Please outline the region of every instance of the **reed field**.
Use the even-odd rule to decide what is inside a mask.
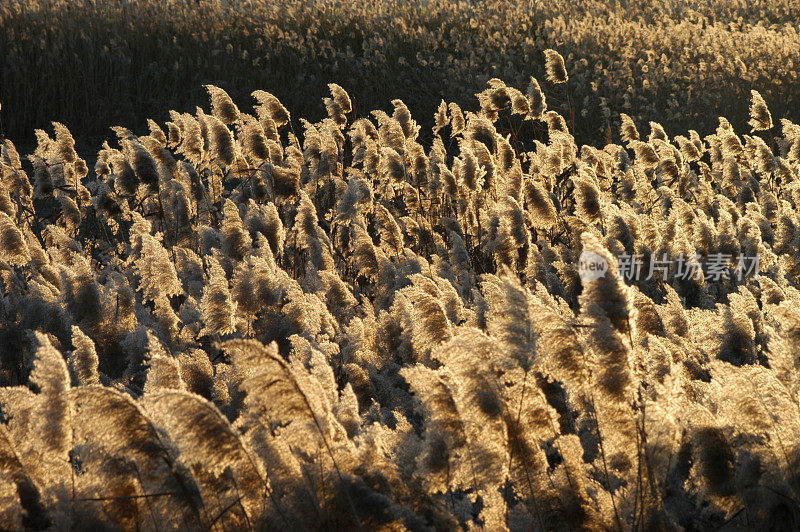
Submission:
[[[488,530],[796,530],[800,525],[800,237],[800,29],[791,0],[695,2],[409,2],[114,0],[109,2],[11,0],[0,5],[0,530]]]
[[[693,129],[703,134],[713,133],[719,115],[727,117],[736,128],[745,129],[750,90],[759,90],[774,113],[800,122],[800,21],[795,0],[721,0],[716,2],[633,0],[472,1],[412,0],[147,0],[6,0],[0,6],[0,100],[4,105],[5,134],[26,147],[35,148],[34,130],[58,121],[70,127],[80,147],[90,151],[107,137],[111,124],[142,130],[148,118],[166,122],[169,109],[192,113],[202,100],[204,83],[222,87],[237,101],[247,101],[252,90],[270,90],[296,116],[316,122],[326,115],[318,102],[327,95],[327,83],[336,83],[348,90],[358,117],[389,106],[392,99],[402,99],[424,127],[422,137],[430,143],[431,118],[441,99],[474,110],[474,96],[494,77],[524,88],[530,76],[543,79],[542,50],[555,48],[570,65],[570,85],[562,91],[549,91],[550,104],[568,118],[571,131],[581,143],[602,147],[622,112],[644,122],[659,121],[671,135]]]

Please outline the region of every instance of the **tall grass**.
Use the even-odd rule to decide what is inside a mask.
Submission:
[[[0,100],[6,104],[6,134],[26,147],[35,145],[31,132],[55,120],[67,124],[85,148],[106,137],[109,123],[142,129],[146,118],[166,119],[168,110],[192,111],[206,82],[223,88],[241,102],[255,89],[268,87],[298,115],[316,121],[325,114],[319,102],[331,81],[347,87],[360,114],[385,106],[393,97],[402,99],[429,130],[433,114],[441,98],[467,107],[489,79],[498,77],[515,86],[524,86],[531,75],[544,80],[544,66],[538,59],[543,50],[555,47],[570,63],[571,91],[551,91],[551,106],[560,108],[580,142],[599,144],[621,111],[643,122],[658,121],[670,131],[697,130],[706,135],[715,129],[717,116],[727,116],[738,127],[745,127],[747,110],[738,105],[756,87],[775,111],[796,120],[798,85],[796,57],[798,30],[791,0],[757,2],[715,1],[713,8],[690,2],[520,2],[407,2],[239,1],[181,0],[130,2],[15,0],[0,7]]]
[[[170,114],[170,122],[149,121],[146,135],[116,126],[117,139],[100,147],[92,177],[68,127],[54,122],[52,134],[37,130],[38,147],[21,157],[11,140],[3,140],[0,227],[0,524],[8,529],[89,526],[135,529],[453,529],[471,527],[493,530],[735,528],[794,526],[798,521],[798,340],[800,127],[772,111],[757,90],[741,106],[750,109],[750,133],[740,133],[723,117],[713,134],[669,137],[661,125],[622,118],[604,149],[577,144],[566,119],[547,105],[536,78],[518,89],[494,78],[478,96],[478,114],[441,101],[429,144],[403,100],[363,117],[343,85],[330,84],[326,118],[313,122],[298,117],[270,92],[255,91],[251,105],[209,85],[210,109]],[[552,50],[539,58],[568,89],[573,80],[569,62]],[[586,255],[609,266],[604,275],[587,277],[581,267]],[[626,258],[641,260],[642,276],[618,273]],[[538,139],[514,139],[515,131],[534,126],[545,131]],[[701,265],[689,276],[676,268]]]

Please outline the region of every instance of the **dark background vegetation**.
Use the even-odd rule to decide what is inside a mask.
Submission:
[[[207,82],[224,88],[245,111],[255,101],[248,95],[257,88],[273,92],[294,115],[314,121],[325,115],[321,99],[328,95],[327,82],[337,82],[352,95],[356,117],[375,109],[391,109],[391,99],[402,98],[425,132],[441,99],[475,108],[474,95],[494,76],[524,91],[531,75],[544,82],[542,49],[555,48],[565,57],[571,78],[566,90],[546,87],[549,106],[564,113],[579,142],[604,145],[610,125],[616,133],[619,111],[641,121],[660,121],[668,132],[694,128],[702,134],[716,127],[716,116],[727,116],[738,129],[745,129],[750,88],[760,90],[775,117],[799,118],[800,86],[790,47],[798,42],[797,23],[788,0],[755,1],[744,7],[732,2],[690,8],[688,2],[583,2],[513,3],[485,1],[465,2],[313,2],[171,0],[164,2],[15,0],[0,7],[0,97],[4,134],[26,151],[35,146],[34,128],[48,129],[52,120],[67,124],[80,146],[96,149],[98,139],[110,137],[109,125],[122,125],[140,133],[149,117],[163,124],[169,110],[190,111],[206,102],[203,86]]]

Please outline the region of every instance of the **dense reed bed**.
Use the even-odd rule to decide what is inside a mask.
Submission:
[[[206,86],[211,105],[135,131],[120,126],[97,153],[79,154],[69,128],[58,122],[36,133],[38,146],[21,156],[8,138],[1,146],[0,210],[0,524],[3,528],[244,529],[462,530],[795,528],[798,524],[800,293],[800,126],[771,112],[758,91],[737,102],[750,116],[744,132],[719,117],[714,133],[669,136],[661,125],[620,114],[603,148],[575,142],[568,116],[550,108],[545,86],[567,93],[574,79],[573,63],[550,49],[538,59],[547,77],[516,87],[494,78],[477,94],[476,113],[442,100],[424,132],[402,99],[360,118],[346,89],[331,83],[321,120],[301,120],[273,94],[257,89],[249,100],[235,100],[217,86]],[[605,267],[604,275],[587,275],[587,258]]]
[[[746,128],[747,108],[742,104],[756,87],[776,114],[800,122],[799,33],[795,0],[727,0],[708,3],[683,0],[655,1],[451,1],[209,0],[6,0],[0,6],[0,100],[6,105],[5,134],[27,149],[36,146],[32,131],[58,121],[68,126],[82,148],[89,151],[105,139],[109,123],[142,131],[149,117],[163,123],[170,109],[191,113],[202,97],[202,84],[218,85],[238,101],[245,101],[253,90],[267,87],[298,116],[316,122],[324,116],[318,104],[331,81],[348,88],[358,117],[383,107],[394,98],[401,98],[420,122],[424,139],[434,125],[431,119],[441,98],[474,111],[474,95],[493,77],[523,88],[531,75],[543,80],[542,50],[553,47],[569,61],[571,82],[567,90],[548,90],[550,106],[562,112],[579,142],[602,147],[624,112],[639,122],[659,121],[671,135],[693,128],[703,135],[714,132],[717,116],[726,116],[737,129]]]

